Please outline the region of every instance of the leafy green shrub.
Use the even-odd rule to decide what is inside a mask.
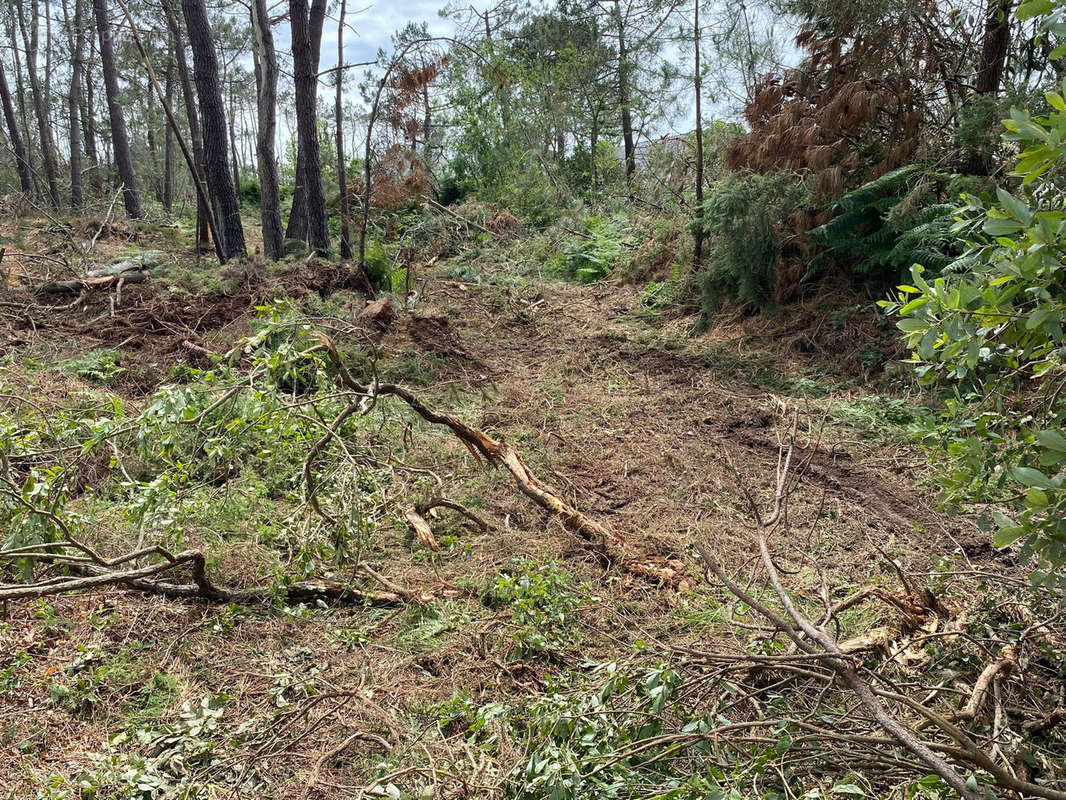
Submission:
[[[121,354],[113,349],[100,349],[90,351],[81,356],[70,359],[65,365],[73,374],[88,381],[104,385],[110,385],[120,375],[126,372],[126,368],[120,365]]]
[[[941,479],[949,502],[991,504],[995,510],[981,519],[984,526],[996,529],[994,540],[999,547],[1022,541],[1021,553],[1038,561],[1033,580],[1049,585],[1066,583],[1062,568],[1066,561],[1066,368],[1066,195],[1057,176],[1066,157],[1066,102],[1062,94],[1048,93],[1049,113],[1034,118],[1028,111],[1012,109],[1005,138],[1022,146],[1014,174],[1023,180],[1015,195],[999,188],[996,202],[989,206],[971,196],[955,229],[968,251],[939,278],[927,282],[922,266],[913,267],[911,284],[900,286],[897,298],[882,304],[902,317],[899,323],[922,385],[940,384],[952,391],[945,414],[929,436],[946,460]]]
[[[258,180],[252,179],[242,181],[239,190],[239,198],[241,205],[251,205],[258,206],[261,201],[261,188]]]
[[[520,656],[548,655],[564,651],[577,642],[577,634],[573,624],[573,617],[580,605],[580,600],[569,592],[566,574],[553,562],[539,565],[529,562],[498,575],[489,597],[491,605],[510,608],[516,629],[513,638]]]
[[[572,237],[557,258],[557,266],[566,276],[584,283],[590,283],[608,277],[611,273],[623,260],[626,246],[630,244],[625,223],[622,219],[591,216],[585,222],[585,235]]]
[[[383,243],[379,239],[368,237],[366,243],[365,263],[367,276],[374,286],[378,287],[389,286],[392,267],[392,261]]]
[[[705,256],[706,270],[700,278],[705,312],[714,314],[724,298],[732,299],[746,306],[761,308],[771,305],[774,299],[777,269],[785,245],[784,221],[809,195],[806,185],[791,173],[762,174],[737,172],[728,174],[709,188],[702,212],[704,234],[710,244]]]

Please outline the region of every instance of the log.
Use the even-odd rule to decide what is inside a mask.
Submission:
[[[84,292],[89,292],[104,289],[109,289],[113,286],[121,288],[126,285],[146,282],[150,279],[149,272],[140,269],[132,271],[127,271],[114,274],[96,275],[87,275],[81,278],[43,283],[34,289],[34,295],[54,295],[65,294],[78,295]]]

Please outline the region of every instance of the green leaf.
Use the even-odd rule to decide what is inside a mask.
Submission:
[[[1011,526],[1009,527],[1001,528],[994,533],[993,542],[995,547],[1000,548],[1005,548],[1009,546],[1026,534],[1025,528],[1018,526]]]
[[[1045,491],[1039,488],[1033,487],[1028,490],[1026,494],[1026,505],[1030,508],[1040,510],[1047,508],[1049,505],[1049,499]]]
[[[1035,438],[1040,445],[1047,449],[1062,453],[1066,453],[1066,439],[1060,431],[1052,430],[1043,430],[1036,433]]]
[[[1051,489],[1055,487],[1048,478],[1040,471],[1034,468],[1028,467],[1016,466],[1011,468],[1011,473],[1015,479],[1024,486],[1029,487],[1035,487],[1045,489]]]
[[[866,797],[866,792],[857,785],[850,783],[845,784],[841,783],[832,787],[831,792],[835,794],[844,794],[859,797]]]
[[[926,296],[921,296],[912,300],[899,309],[898,313],[905,316],[926,305],[930,302],[930,298]]]
[[[1055,9],[1055,5],[1053,0],[1025,0],[1018,8],[1015,14],[1016,18],[1023,21],[1047,14]]]
[[[988,217],[984,223],[983,228],[984,232],[990,236],[999,236],[1010,233],[1016,233],[1024,228],[1021,224],[1012,220]]]
[[[910,332],[923,331],[929,328],[929,324],[927,321],[919,319],[909,318],[897,322],[897,327],[906,332]]]

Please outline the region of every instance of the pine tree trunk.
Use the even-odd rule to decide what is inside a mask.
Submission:
[[[106,0],[93,0],[93,4],[100,45],[100,53],[111,128],[111,141],[115,160],[122,186],[123,199],[127,215],[132,219],[140,218],[142,214],[129,141],[120,99],[117,72],[112,43],[112,33],[108,16]]]
[[[75,210],[82,209],[83,203],[81,121],[80,100],[82,93],[84,66],[84,0],[75,0],[73,22],[69,17],[65,0],[63,6],[64,19],[68,32],[72,60],[70,89],[68,96],[68,103],[71,194],[71,207]]]
[[[618,88],[624,149],[625,169],[627,183],[631,180],[635,170],[635,152],[630,94],[628,57],[625,33],[625,28],[619,0],[615,0],[615,9],[618,43]]]
[[[80,111],[85,154],[92,169],[90,183],[91,187],[99,187],[99,160],[96,147],[94,87],[91,69],[83,69],[84,93],[81,99],[82,105]],[[96,39],[88,33],[88,21],[83,14],[82,23],[82,34],[89,46],[88,63],[92,64],[95,54],[95,45]]]
[[[16,25],[11,25],[9,32],[10,43],[13,62],[15,81],[15,95],[18,105],[18,114],[22,130],[27,138],[24,144],[24,150],[33,188],[32,194],[36,196],[40,194],[32,144],[28,139],[30,131],[26,106],[26,94],[23,82],[19,47],[16,36]]]
[[[346,173],[343,126],[342,92],[344,71],[343,67],[344,61],[343,38],[346,9],[346,0],[341,0],[338,24],[338,56],[336,78],[335,109],[337,170],[339,193],[339,208],[341,220],[341,230],[339,247],[340,257],[346,260],[351,259],[349,212]]]
[[[702,119],[702,83],[700,51],[701,35],[699,16],[699,4],[700,0],[696,0],[694,15],[694,68],[696,156],[695,181],[696,221],[694,234],[695,238],[693,265],[695,269],[699,269],[702,263],[704,239],[703,212],[704,157]]]
[[[227,161],[227,132],[226,117],[219,82],[219,70],[213,37],[203,0],[181,0],[192,54],[202,128],[205,177],[216,209],[217,230],[223,239],[220,250],[226,260],[246,256],[246,248],[238,204]]]
[[[233,183],[239,206],[241,201],[240,195],[241,183],[239,159],[236,143],[235,127],[236,107],[234,91],[232,82],[230,83],[229,92],[230,103],[229,126],[229,134],[233,176]]]
[[[279,182],[275,150],[276,128],[276,104],[279,69],[265,0],[253,0],[251,10],[252,14],[255,74],[256,78],[258,126],[256,151],[261,191],[261,221],[265,257],[276,262],[282,257],[284,250],[284,240],[280,210]]]
[[[37,3],[35,1],[30,4],[29,12],[31,19],[27,23],[25,9],[22,3],[16,3],[18,22],[25,50],[26,63],[32,101],[35,110],[44,175],[47,184],[50,201],[55,208],[60,208],[61,202],[58,187],[58,169],[55,149],[49,115],[49,109],[40,80],[37,61],[39,36],[38,31],[39,20]]]
[[[990,98],[994,100],[998,95],[1008,54],[1010,40],[1013,0],[988,0],[986,9],[985,26],[980,57],[977,67],[974,99]],[[968,154],[966,168],[967,173],[986,175],[992,168],[992,155],[989,145],[980,145]],[[977,110],[986,116],[984,121],[989,129],[993,128],[996,120],[995,109],[982,105]]]
[[[175,9],[171,4],[174,0],[163,0],[163,7],[170,34],[173,39],[177,65],[192,145],[193,159],[196,165],[197,174],[192,177],[205,185],[203,144],[196,99],[188,67],[181,29]],[[201,248],[208,246],[210,242],[207,215],[212,212],[201,200],[198,194],[197,233],[197,246]]]
[[[317,79],[322,29],[326,7],[326,0],[312,0],[309,10],[306,0],[290,0],[290,23],[292,30],[297,136],[299,154],[297,191],[302,190],[302,208],[297,207],[295,193],[292,215],[299,224],[301,214],[306,217],[306,240],[313,249],[319,252],[327,252],[329,244],[317,127]]]
[[[174,182],[174,145],[173,132],[170,125],[165,125],[164,146],[164,170],[162,203],[168,215],[172,214],[173,206]],[[168,108],[173,109],[174,59],[174,48],[173,37],[168,37],[168,57],[165,78],[165,103]]]
[[[2,62],[0,62],[0,102],[2,102],[4,116],[12,149],[14,153],[21,191],[25,194],[33,194],[33,188],[32,175],[17,121],[10,91],[4,71]]]

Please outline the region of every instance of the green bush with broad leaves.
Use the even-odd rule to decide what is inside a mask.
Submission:
[[[1036,115],[1014,108],[1005,123],[1005,139],[1021,149],[1012,175],[1021,180],[1014,193],[1000,187],[996,201],[988,206],[971,196],[957,213],[954,231],[967,243],[966,253],[940,277],[928,281],[922,266],[914,265],[910,284],[900,286],[898,296],[881,304],[897,314],[921,384],[950,387],[947,410],[929,434],[945,457],[942,481],[949,503],[979,503],[992,510],[981,517],[984,527],[995,530],[994,541],[1001,548],[1020,541],[1023,556],[1034,560],[1034,582],[1061,586],[1066,580],[1062,567],[1066,562],[1066,405],[1066,194],[1063,179],[1066,145],[1066,81],[1062,93],[1047,92],[1047,113]],[[1033,16],[1034,7],[1049,8],[1050,4],[1031,0],[1020,7],[1019,14]]]

